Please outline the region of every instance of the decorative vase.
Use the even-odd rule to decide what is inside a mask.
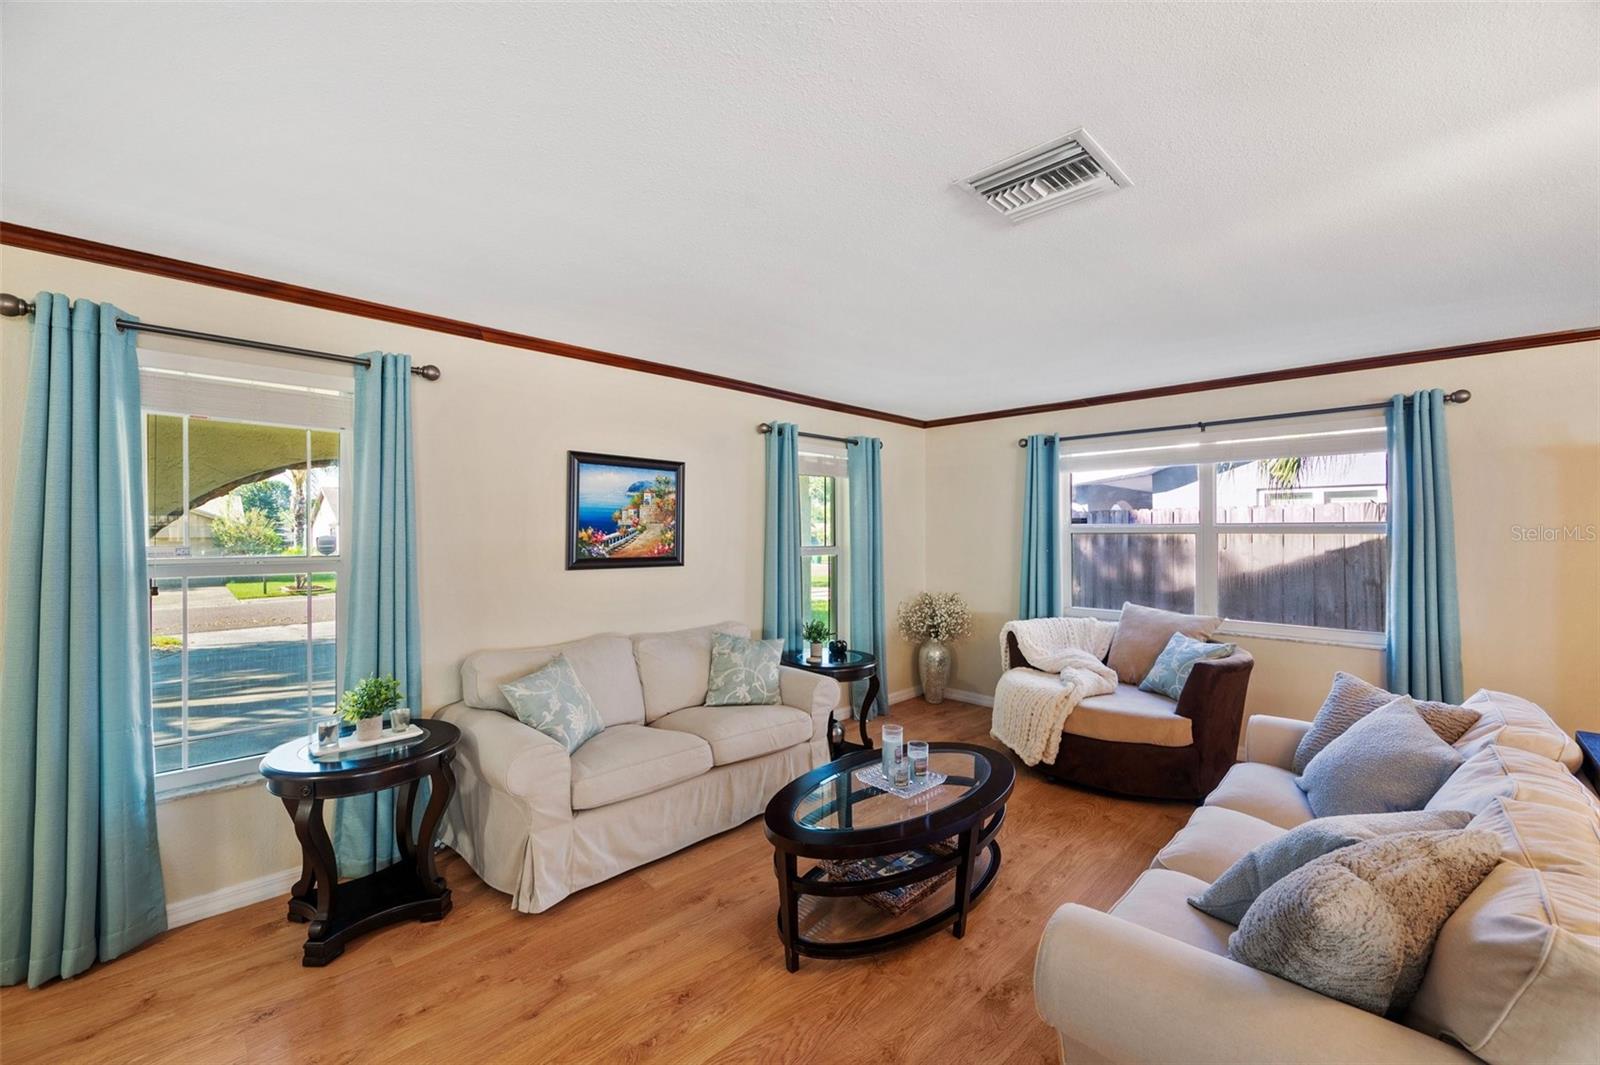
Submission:
[[[938,639],[928,639],[920,645],[918,652],[918,664],[923,696],[927,703],[937,704],[943,701],[951,667],[951,654],[949,648]]]
[[[809,660],[813,662],[821,662],[823,655],[823,644],[819,641],[814,641],[809,644]]]
[[[358,741],[367,741],[376,740],[381,737],[383,726],[383,719],[381,715],[359,719],[356,724],[355,737]]]

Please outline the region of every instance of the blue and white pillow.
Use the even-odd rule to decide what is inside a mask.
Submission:
[[[780,702],[779,664],[781,651],[781,641],[752,640],[725,633],[712,633],[711,663],[706,706],[716,706],[776,704]]]
[[[1179,699],[1195,663],[1202,660],[1225,658],[1235,653],[1236,645],[1229,643],[1215,643],[1194,639],[1182,633],[1174,633],[1139,686],[1140,689],[1163,695],[1175,701]]]
[[[586,741],[603,730],[604,724],[589,694],[579,680],[571,664],[564,654],[560,654],[543,667],[528,676],[501,686],[501,690],[520,721],[563,744],[569,753],[575,751]]]

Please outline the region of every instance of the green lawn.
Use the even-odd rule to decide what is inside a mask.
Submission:
[[[245,580],[228,582],[226,586],[236,599],[242,601],[266,598],[290,596],[301,594],[293,590],[293,578],[274,577],[263,581]],[[331,593],[336,591],[336,579],[331,576],[325,576],[313,582],[311,594],[316,595]]]

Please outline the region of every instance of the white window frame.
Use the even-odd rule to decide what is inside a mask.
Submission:
[[[182,499],[189,500],[189,422],[193,416],[231,422],[340,433],[340,474],[353,469],[353,383],[350,375],[299,372],[278,367],[144,350],[138,352],[143,390],[141,417],[141,474],[148,478],[146,415],[183,417]],[[343,638],[346,622],[348,553],[355,517],[350,511],[350,493],[341,491],[337,553],[327,556],[311,555],[307,528],[308,553],[303,556],[146,556],[149,582],[247,575],[335,574],[334,692],[343,691]],[[252,781],[257,777],[261,753],[236,759],[156,773],[155,788],[158,799]],[[183,600],[182,696],[185,709],[181,761],[188,762],[188,599]],[[306,640],[307,678],[313,676],[312,641]],[[307,625],[311,624],[313,597],[306,596]],[[153,688],[145,700],[154,721]],[[317,711],[307,705],[307,732]],[[290,404],[295,410],[287,420],[279,411]],[[183,543],[189,543],[186,507]],[[266,730],[276,726],[266,725],[234,731]]]
[[[1216,464],[1250,458],[1275,458],[1285,454],[1352,454],[1384,449],[1382,412],[1363,413],[1289,423],[1270,423],[1254,431],[1166,434],[1107,441],[1085,441],[1079,450],[1064,445],[1058,462],[1061,584],[1067,615],[1117,620],[1120,610],[1076,606],[1072,602],[1072,536],[1094,534],[1147,535],[1193,535],[1195,539],[1195,612],[1204,615],[1218,614],[1218,552],[1220,535],[1255,532],[1328,535],[1388,533],[1386,523],[1219,523],[1216,513]],[[1197,468],[1199,522],[1162,525],[1072,524],[1071,477],[1074,472],[1118,467],[1119,463],[1193,465]],[[1387,633],[1225,618],[1218,635],[1367,648],[1384,648]]]
[[[798,476],[801,480],[802,529],[808,529],[810,517],[803,479],[807,477],[826,477],[833,480],[833,544],[826,546],[808,546],[802,533],[801,555],[808,559],[815,556],[832,557],[835,577],[834,590],[830,605],[836,637],[843,632],[848,623],[848,584],[849,576],[848,533],[848,487],[847,460],[843,445],[828,441],[801,439]],[[806,587],[807,603],[806,619],[810,618],[810,587],[808,566]]]

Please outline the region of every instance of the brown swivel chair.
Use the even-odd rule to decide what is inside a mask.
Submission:
[[[1219,782],[1236,760],[1253,657],[1241,648],[1226,658],[1196,661],[1177,702],[1123,683],[1113,693],[1083,700],[1068,718],[1054,764],[1041,762],[1037,769],[1060,781],[1136,797],[1200,802]],[[1031,668],[1012,634],[1007,634],[1004,669]]]

